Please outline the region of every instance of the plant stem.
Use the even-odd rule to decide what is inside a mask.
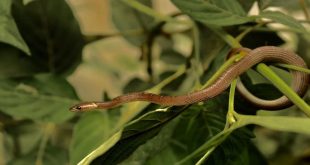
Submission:
[[[305,17],[309,22],[310,19],[310,15],[307,7],[306,4],[305,0],[299,0],[299,3],[304,13]]]
[[[242,47],[238,40],[237,40],[232,36],[226,32],[220,27],[219,27],[208,25],[209,28],[218,35],[228,44],[232,47],[235,48]]]
[[[46,123],[48,124],[44,125],[43,136],[39,146],[38,154],[37,155],[35,165],[41,165],[43,164],[43,160],[46,147],[49,138],[55,128],[54,124],[50,123]]]
[[[255,29],[260,27],[264,25],[266,23],[263,22],[259,22],[261,23],[256,24],[258,25],[252,26],[246,29],[236,37],[236,40],[239,42],[249,33]]]
[[[202,88],[205,88],[211,85],[226,69],[234,63],[239,60],[243,57],[244,57],[245,54],[244,53],[240,53],[240,54],[235,55],[227,60],[217,71],[204,85]]]
[[[307,73],[308,74],[310,74],[310,70],[308,69],[296,66],[287,64],[282,64],[278,63],[280,64],[275,64],[275,66],[285,67],[283,68],[285,68],[294,70]]]
[[[234,100],[235,92],[237,81],[237,79],[236,79],[232,81],[230,89],[229,97],[228,110],[226,120],[226,124],[224,129],[226,129],[234,123],[236,122],[235,118],[234,117]]]
[[[301,98],[279,77],[266,65],[262,63],[260,63],[256,68],[259,73],[260,73],[269,80],[284,94],[298,107],[309,117],[310,117],[310,106]]]
[[[208,150],[204,156],[195,164],[197,165],[202,165],[210,155],[216,148],[218,146],[213,146],[212,148]]]

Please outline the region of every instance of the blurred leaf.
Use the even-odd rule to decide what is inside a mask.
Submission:
[[[210,77],[221,67],[226,60],[226,56],[229,52],[231,48],[226,44],[222,42],[218,42],[215,48],[216,48],[215,50],[211,51],[204,50],[207,52],[210,52],[210,56],[215,56],[217,57],[213,57],[212,61],[209,61],[208,66],[207,64],[208,69],[204,74],[201,79],[202,82],[207,82]]]
[[[0,78],[20,77],[29,76],[34,74],[40,72],[40,68],[34,64],[33,60],[32,62],[32,57],[27,56],[26,54],[15,48],[11,46],[6,44],[0,43]]]
[[[81,55],[84,44],[84,40],[80,30],[79,26],[66,2],[62,0],[40,0],[32,1],[24,5],[22,0],[14,0],[12,7],[12,14],[14,18],[22,36],[28,45],[32,55],[32,60],[38,68],[45,72],[50,72],[60,74],[67,74],[72,72],[81,61]]]
[[[10,160],[15,157],[14,152],[14,144],[13,137],[8,135],[5,131],[1,131],[0,134],[0,155],[1,159],[0,160],[0,164],[7,164],[9,160]]]
[[[289,27],[296,32],[304,33],[308,33],[306,29],[304,28],[302,24],[301,24],[294,18],[290,16],[277,11],[267,11],[260,13],[259,17],[263,18],[267,18],[279,23],[280,23]]]
[[[179,114],[187,108],[185,107],[173,107],[170,109],[161,109],[148,113],[136,120],[126,126],[123,131],[121,139],[109,150],[105,153],[93,161],[92,164],[114,164],[119,163],[124,160],[129,156],[141,145],[158,134],[162,127]]]
[[[184,64],[186,62],[186,58],[180,53],[172,49],[165,49],[161,52],[160,59],[160,60],[168,64],[173,64],[177,65]]]
[[[247,12],[251,9],[253,5],[256,1],[257,0],[238,0],[239,4],[243,7],[243,9]]]
[[[139,31],[147,33],[149,29],[150,29],[153,22],[153,18],[138,11],[127,5],[121,0],[113,0],[111,1],[110,1],[112,20],[115,26],[123,35],[123,37],[131,43],[137,46],[141,46],[146,40],[146,35],[142,33],[142,34],[133,33],[131,32],[138,31]],[[136,0],[140,3],[149,7],[151,7],[152,6],[152,2],[148,0]]]
[[[182,74],[182,75],[172,81],[164,87],[163,88],[161,94],[173,95],[177,93],[175,92],[180,89],[180,87],[184,81],[185,77],[186,79],[186,74]],[[160,80],[163,80],[170,76],[174,74],[176,72],[170,71],[165,72],[161,73],[159,77],[160,77]],[[183,88],[182,88],[182,90],[187,90]]]
[[[310,51],[310,46],[309,48],[310,42],[310,36],[303,35],[299,35],[298,38],[298,48],[297,52],[299,56],[300,55],[303,58],[307,65],[308,66],[310,66],[310,55],[309,57]]]
[[[230,48],[225,41],[223,41],[221,37],[213,32],[213,31],[209,29],[204,26],[199,25],[199,39],[200,43],[213,43],[211,44],[202,44],[200,47],[200,55],[203,66],[208,69],[203,73],[211,72],[213,74],[219,68],[212,69],[212,67],[220,67],[225,61],[226,56],[229,51]],[[213,61],[217,59],[220,62],[215,66],[212,65]]]
[[[259,10],[263,10],[269,7],[278,7],[285,8],[285,9],[290,11],[299,10],[299,11],[301,10],[300,5],[300,1],[292,0],[286,0],[284,4],[283,0],[257,0],[259,8],[261,9]]]
[[[0,42],[3,42],[11,45],[21,50],[25,53],[29,55],[30,55],[30,51],[28,47],[23,39],[20,34],[18,30],[15,22],[11,14],[11,6],[12,0],[1,0],[0,3]]]
[[[223,26],[234,25],[245,23],[251,21],[251,19],[246,16],[246,13],[241,6],[238,1],[228,0],[230,1],[224,0],[216,0],[208,1],[194,0],[190,1],[186,0],[172,0],[173,3],[184,13],[188,15],[194,19],[203,23],[208,24]]]
[[[16,139],[18,146],[20,149],[18,154],[20,154],[24,155],[29,153],[36,149],[38,146],[43,134],[43,131],[39,124],[29,123],[23,122],[18,125],[14,126],[5,126],[5,130],[13,137],[19,137]]]
[[[35,150],[29,154],[23,156],[11,161],[9,164],[10,165],[16,165],[35,164],[54,165],[64,164],[68,164],[68,156],[66,150],[49,145],[48,144],[44,151],[43,155],[42,162],[38,161],[38,155],[37,150]]]
[[[138,78],[134,78],[132,79],[127,83],[123,89],[123,93],[127,93],[140,91],[144,91],[149,88],[150,88],[152,84],[148,84],[148,83]]]
[[[237,123],[236,124],[235,128],[243,127],[244,126],[249,124],[253,124],[262,126],[271,129],[275,130],[280,131],[292,132],[305,134],[310,135],[310,120],[307,118],[288,117],[270,116],[258,116],[242,115],[238,115]]]
[[[74,113],[68,111],[68,108],[77,102],[77,97],[72,87],[68,83],[67,81],[62,78],[56,76],[48,75],[37,75],[39,76],[22,80],[4,79],[0,80],[0,97],[2,98],[0,101],[0,111],[18,118],[25,118],[42,121],[61,123],[73,117]]]
[[[260,0],[256,1],[258,2],[259,9],[262,10],[266,9],[269,5],[270,7],[270,5],[272,1],[273,0]]]
[[[93,112],[85,113],[75,126],[73,136],[72,142],[70,148],[70,164],[76,164],[82,160],[86,156],[103,143],[115,132],[115,127],[118,116],[119,115],[114,113],[118,112],[116,113],[120,112],[116,110],[114,111],[105,111],[101,112],[97,111]]]

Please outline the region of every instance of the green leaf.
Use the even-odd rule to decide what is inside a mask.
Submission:
[[[245,12],[241,6],[238,1],[232,0],[222,0],[214,1],[216,0],[211,1],[195,0],[187,1],[189,0],[172,0],[173,3],[184,13],[188,15],[194,19],[203,23],[208,24],[214,25],[225,26],[241,24],[251,21],[251,19],[247,17]]]
[[[180,53],[173,49],[166,49],[162,51],[160,56],[160,60],[168,64],[172,64],[179,65],[184,64],[186,62],[186,58]]]
[[[256,1],[257,0],[238,0],[240,5],[241,5],[246,12],[247,12],[251,9],[253,5]]]
[[[22,77],[30,76],[41,71],[39,67],[35,65],[30,56],[25,55],[25,53],[24,53],[12,46],[7,44],[1,43],[0,44],[0,78]]]
[[[25,53],[29,55],[30,55],[30,51],[27,45],[21,36],[18,30],[15,22],[11,14],[11,6],[12,0],[1,0],[0,3],[0,42],[3,42],[11,45],[21,50]]]
[[[91,164],[114,164],[119,163],[124,160],[129,156],[141,145],[158,134],[162,127],[175,117],[186,109],[186,107],[173,107],[170,109],[159,109],[155,111],[148,113],[126,126],[123,131],[122,135],[121,140],[116,143],[112,148],[105,153],[94,160]]]
[[[275,130],[280,131],[299,133],[310,135],[310,120],[307,118],[288,117],[270,116],[260,116],[240,115],[240,113],[237,117],[237,121],[236,126],[233,127],[236,128],[242,127],[249,124],[253,124],[258,125]]]
[[[279,23],[283,24],[283,25],[287,26],[293,30],[293,31],[303,33],[308,33],[306,29],[304,28],[302,24],[301,24],[294,18],[281,12],[275,11],[267,11],[260,13],[259,17],[263,18],[267,18]]]
[[[42,121],[50,122],[54,122],[58,123],[63,122],[73,117],[74,113],[69,112],[68,108],[78,101],[77,97],[72,87],[68,83],[65,79],[50,75],[38,75],[37,77],[20,80],[6,79],[2,79],[0,82],[0,97],[3,99],[0,99],[0,111],[10,115],[17,118],[24,118]]]
[[[137,151],[143,148],[148,150],[143,153],[145,154],[136,155],[135,161],[142,162],[141,164],[158,164],[158,162],[163,162],[166,164],[174,164],[178,162],[188,155],[194,152],[198,148],[222,130],[225,124],[225,111],[224,113],[225,105],[223,108],[221,103],[222,97],[218,97],[207,102],[205,106],[193,105],[179,116],[177,125],[173,127],[173,133],[169,139],[161,139],[156,137],[140,147]],[[265,162],[253,144],[249,141],[249,137],[253,137],[252,133],[247,129],[240,129],[234,133],[221,145],[220,145],[208,159],[206,164],[247,164],[252,163]],[[182,164],[194,164],[202,153],[194,156],[195,159]],[[156,151],[157,147],[161,147],[160,150],[153,154],[151,148]],[[154,146],[147,146],[152,144]]]
[[[122,33],[126,40],[127,40],[131,43],[137,46],[141,46],[146,40],[146,35],[143,34],[143,32],[147,32],[150,29],[153,22],[153,18],[138,11],[127,5],[123,2],[122,1],[124,0],[113,0],[111,1],[110,1],[112,20],[116,28]],[[153,3],[149,0],[136,0],[140,3],[146,6],[151,7]]]
[[[15,125],[11,126],[10,125],[6,126],[7,133],[14,137],[18,136],[18,142],[17,142],[20,148],[20,154],[24,155],[29,153],[37,149],[38,146],[40,141],[42,138],[44,131],[42,125],[28,122],[24,121],[26,122],[22,122],[18,125],[14,126]]]
[[[0,157],[3,159],[0,159],[0,164],[7,164],[9,160],[11,160],[14,155],[14,138],[13,136],[9,136],[4,130],[0,133]]]
[[[262,154],[250,140],[249,138],[244,138],[236,136],[233,135],[218,147],[206,161],[205,163],[208,164],[215,164],[236,165],[246,165],[250,164],[253,165],[257,165],[268,164],[266,160]]]
[[[285,8],[285,10],[292,11],[301,11],[301,4],[300,6],[301,2],[299,1],[289,0],[284,2],[283,0],[257,0],[258,5],[261,11],[262,10],[263,10],[269,7],[272,7]],[[308,4],[306,2],[306,1],[304,3]]]
[[[180,121],[174,130],[173,136],[171,138],[174,142],[169,144],[169,148],[166,149],[173,151],[175,162],[174,163],[178,162],[184,158],[192,153],[203,144],[223,129],[225,124],[225,112],[223,111],[226,106],[217,101],[222,100],[227,96],[221,96],[214,99],[210,100],[203,106],[192,106],[189,110],[184,112],[180,117]],[[162,157],[166,157],[162,153],[155,156]],[[187,162],[192,165],[195,161],[194,160]],[[150,162],[155,161],[151,159]]]
[[[32,60],[38,68],[39,67],[41,72],[49,72],[66,75],[72,72],[81,61],[82,50],[85,44],[84,39],[81,33],[80,28],[72,12],[66,2],[62,0],[40,0],[32,1],[24,5],[23,0],[14,0],[12,7],[12,14],[14,18],[22,36],[29,47],[32,55]]]
[[[14,159],[8,164],[11,165],[17,165],[34,164],[35,161],[38,164],[51,165],[68,164],[68,156],[66,150],[62,148],[56,147],[49,145],[48,144],[44,151],[42,161],[38,160],[38,155],[37,150],[35,150],[28,154],[17,158],[18,159]]]
[[[150,85],[152,84],[149,84],[141,79],[136,77],[132,79],[125,85],[125,87],[123,89],[123,93],[127,93],[140,91],[144,91],[152,86]]]
[[[113,111],[107,111],[101,112],[97,111],[84,114],[75,126],[73,136],[72,142],[70,148],[70,164],[76,164],[88,155],[88,157],[95,154],[99,151],[91,152],[97,148],[107,140],[115,131],[116,119],[118,118],[118,114],[112,114],[119,111],[115,110]],[[83,160],[84,162],[87,160]],[[89,155],[87,154],[92,153]]]
[[[144,144],[137,148],[137,150],[125,160],[120,163],[120,165],[135,164],[151,164],[148,160],[152,158],[158,154],[160,151],[160,153],[167,147],[171,140],[173,132],[174,132],[176,126],[179,121],[179,117],[170,122],[165,126],[163,128],[159,133],[158,135],[153,138],[149,140]],[[168,158],[165,162],[162,158],[164,158],[165,157],[161,157],[160,159],[162,163],[168,164],[172,164],[174,162],[169,163]],[[169,159],[171,160],[172,156],[173,155],[169,155]]]

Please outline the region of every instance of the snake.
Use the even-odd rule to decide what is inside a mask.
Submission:
[[[293,52],[276,46],[263,46],[254,49],[242,48],[239,50],[246,52],[245,56],[227,68],[215,81],[212,85],[201,90],[177,96],[167,96],[144,92],[135,92],[121,95],[109,101],[95,101],[78,103],[70,108],[70,111],[77,112],[81,112],[90,111],[96,109],[107,109],[114,108],[128,102],[139,101],[144,101],[165,106],[178,106],[187,105],[209,100],[220,94],[228,88],[232,81],[252,67],[259,63],[282,63],[296,66],[304,68],[307,68],[305,61],[299,56]],[[265,100],[257,97],[248,91],[240,81],[237,85],[237,89],[245,99],[257,107],[266,110],[279,110],[290,106],[294,104],[284,95],[274,100]],[[291,70],[290,72],[292,76],[291,88],[300,96],[304,96],[308,88],[310,78],[307,73],[295,70]]]

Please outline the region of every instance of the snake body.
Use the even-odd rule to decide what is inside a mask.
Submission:
[[[261,62],[270,62],[283,63],[297,66],[307,68],[305,62],[297,54],[279,47],[269,46],[264,46],[252,50],[248,50],[248,54],[239,61],[230,66],[212,85],[202,90],[184,95],[176,96],[164,96],[151,93],[141,92],[130,93],[116,97],[110,101],[102,102],[86,102],[75,105],[69,109],[72,111],[87,111],[95,109],[107,109],[115,107],[128,102],[137,101],[145,101],[165,106],[176,106],[192,104],[210,99],[218,95],[228,88],[233,80],[253,66]],[[244,88],[242,84],[237,85],[237,86],[246,98],[255,105],[263,109],[271,110],[284,108],[292,104],[290,100],[285,96],[284,96],[274,100],[265,100],[258,98],[251,94]],[[309,82],[309,75],[305,73],[297,71],[291,71],[293,78],[291,86],[298,95],[303,96],[307,90]]]

